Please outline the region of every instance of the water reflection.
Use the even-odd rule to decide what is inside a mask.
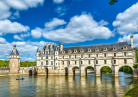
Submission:
[[[73,76],[24,76],[25,80],[21,81],[15,79],[19,76],[11,76],[4,78],[0,78],[0,93],[1,97],[10,97],[8,96],[15,97],[19,97],[30,96],[41,97],[45,96],[50,97],[56,96],[61,97],[101,97],[122,97],[126,91],[132,87],[132,84],[137,82],[138,80],[138,79],[131,79],[132,74],[126,74],[122,72],[118,73],[122,76],[118,77],[112,77],[112,75],[102,75],[102,77],[96,77],[93,75],[89,75],[86,77],[80,77],[79,75]]]

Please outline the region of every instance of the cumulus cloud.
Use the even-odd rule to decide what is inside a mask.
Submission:
[[[7,20],[1,20],[0,23],[0,32],[3,33],[18,33],[25,32],[29,30],[29,27],[27,26],[23,26],[22,24],[15,22],[10,22],[12,21],[5,19]]]
[[[52,29],[58,26],[66,24],[66,23],[68,23],[63,20],[57,18],[53,18],[52,21],[45,23],[45,27],[48,29]]]
[[[56,41],[59,41],[65,43],[72,43],[83,42],[88,40],[99,39],[107,39],[113,36],[113,33],[108,28],[101,25],[97,22],[95,21],[91,15],[85,14],[83,14],[79,16],[75,16],[71,18],[69,23],[67,24],[65,28],[58,29],[54,30],[47,31],[45,28],[43,31],[43,37],[46,37],[44,38],[52,40]]]
[[[130,45],[130,34],[128,35],[123,35],[123,37],[120,37],[118,40],[118,42],[123,42],[127,41]],[[138,37],[137,39],[138,35],[138,34],[133,34],[133,43],[135,47],[138,46]]]
[[[19,11],[15,11],[17,12],[13,13],[13,17],[12,15],[10,19],[16,19],[20,17]]]
[[[21,34],[20,37],[25,38],[25,37],[29,37],[30,35],[30,33],[26,33],[28,34]]]
[[[118,14],[115,21],[113,22],[113,26],[116,27],[118,33],[121,34],[132,34],[130,33],[138,32],[137,28],[138,24],[138,2],[135,4],[134,4],[123,12]]]
[[[37,29],[31,30],[31,35],[35,38],[40,38],[42,34],[42,29],[37,27],[35,28]]]
[[[54,3],[63,3],[65,1],[63,0],[53,0]]]
[[[24,40],[22,38],[17,35],[14,35],[13,38],[19,40]]]
[[[27,10],[30,6],[32,8],[33,7],[37,7],[38,5],[42,5],[44,1],[45,0],[1,0],[0,3],[0,19],[5,19],[9,17],[10,17],[11,14],[10,9],[12,8],[16,10]]]
[[[61,16],[64,16],[67,12],[66,11],[68,10],[67,6],[57,6],[55,9],[55,10],[58,14],[59,18]]]
[[[0,37],[0,44],[6,43],[7,41],[6,42],[5,38]]]
[[[21,61],[26,61],[24,60],[32,61],[36,61],[36,52],[39,45],[40,48],[45,47],[43,46],[47,44],[43,41],[37,42],[30,42],[32,41],[28,42],[11,42],[13,43],[5,42],[1,43],[1,40],[4,38],[0,38],[0,48],[1,46],[0,51],[0,59],[8,59],[10,54],[11,53],[13,49],[13,45],[16,45],[17,49],[20,54],[21,58]]]

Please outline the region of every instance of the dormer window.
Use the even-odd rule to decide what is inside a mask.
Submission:
[[[99,51],[98,47],[97,49],[96,47],[95,51]]]
[[[67,51],[70,53],[71,53],[71,50]]]
[[[126,48],[127,50],[127,46],[123,46],[124,51]]]
[[[83,52],[83,49],[81,49],[80,52]]]
[[[107,48],[106,47],[102,50],[107,51]]]
[[[62,52],[63,53],[65,53],[64,49]]]
[[[116,48],[114,45],[113,50],[117,50],[117,46]]]
[[[75,48],[74,53],[77,53],[77,50]]]
[[[88,48],[88,52],[92,51],[90,50],[92,49]]]

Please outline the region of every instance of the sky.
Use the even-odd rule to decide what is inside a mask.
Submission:
[[[107,43],[122,42],[127,41],[130,45],[130,35],[133,35],[134,39],[134,46],[136,47],[138,44],[138,0],[118,0],[118,2],[112,5],[109,5],[110,0],[0,0],[0,60],[9,60],[9,56],[13,48],[13,45],[16,45],[21,57],[21,61],[36,61],[36,51],[39,45],[40,50],[47,43],[51,43],[58,44],[63,43],[63,47],[79,46],[86,45],[103,44]]]

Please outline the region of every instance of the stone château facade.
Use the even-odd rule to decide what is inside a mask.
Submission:
[[[60,45],[55,45],[52,43],[45,43],[47,44],[43,48],[39,50],[39,48],[37,49],[36,56],[38,70],[38,74],[39,73],[43,71],[42,69],[44,69],[45,72],[45,67],[48,71],[47,72],[53,71],[53,70],[57,71],[62,71],[66,73],[66,72],[70,75],[76,74],[75,73],[75,68],[78,67],[80,68],[80,74],[81,76],[85,76],[87,73],[87,69],[90,65],[91,66],[94,68],[95,72],[95,76],[100,76],[102,67],[107,66],[109,66],[112,70],[112,75],[114,76],[118,76],[119,69],[123,66],[130,66],[133,70],[133,65],[135,62],[135,51],[133,47],[133,37],[131,34],[130,38],[131,40],[131,44],[129,44],[126,42],[121,42],[105,44],[93,45],[82,46],[70,47],[64,47],[63,49],[63,45],[61,42]]]

